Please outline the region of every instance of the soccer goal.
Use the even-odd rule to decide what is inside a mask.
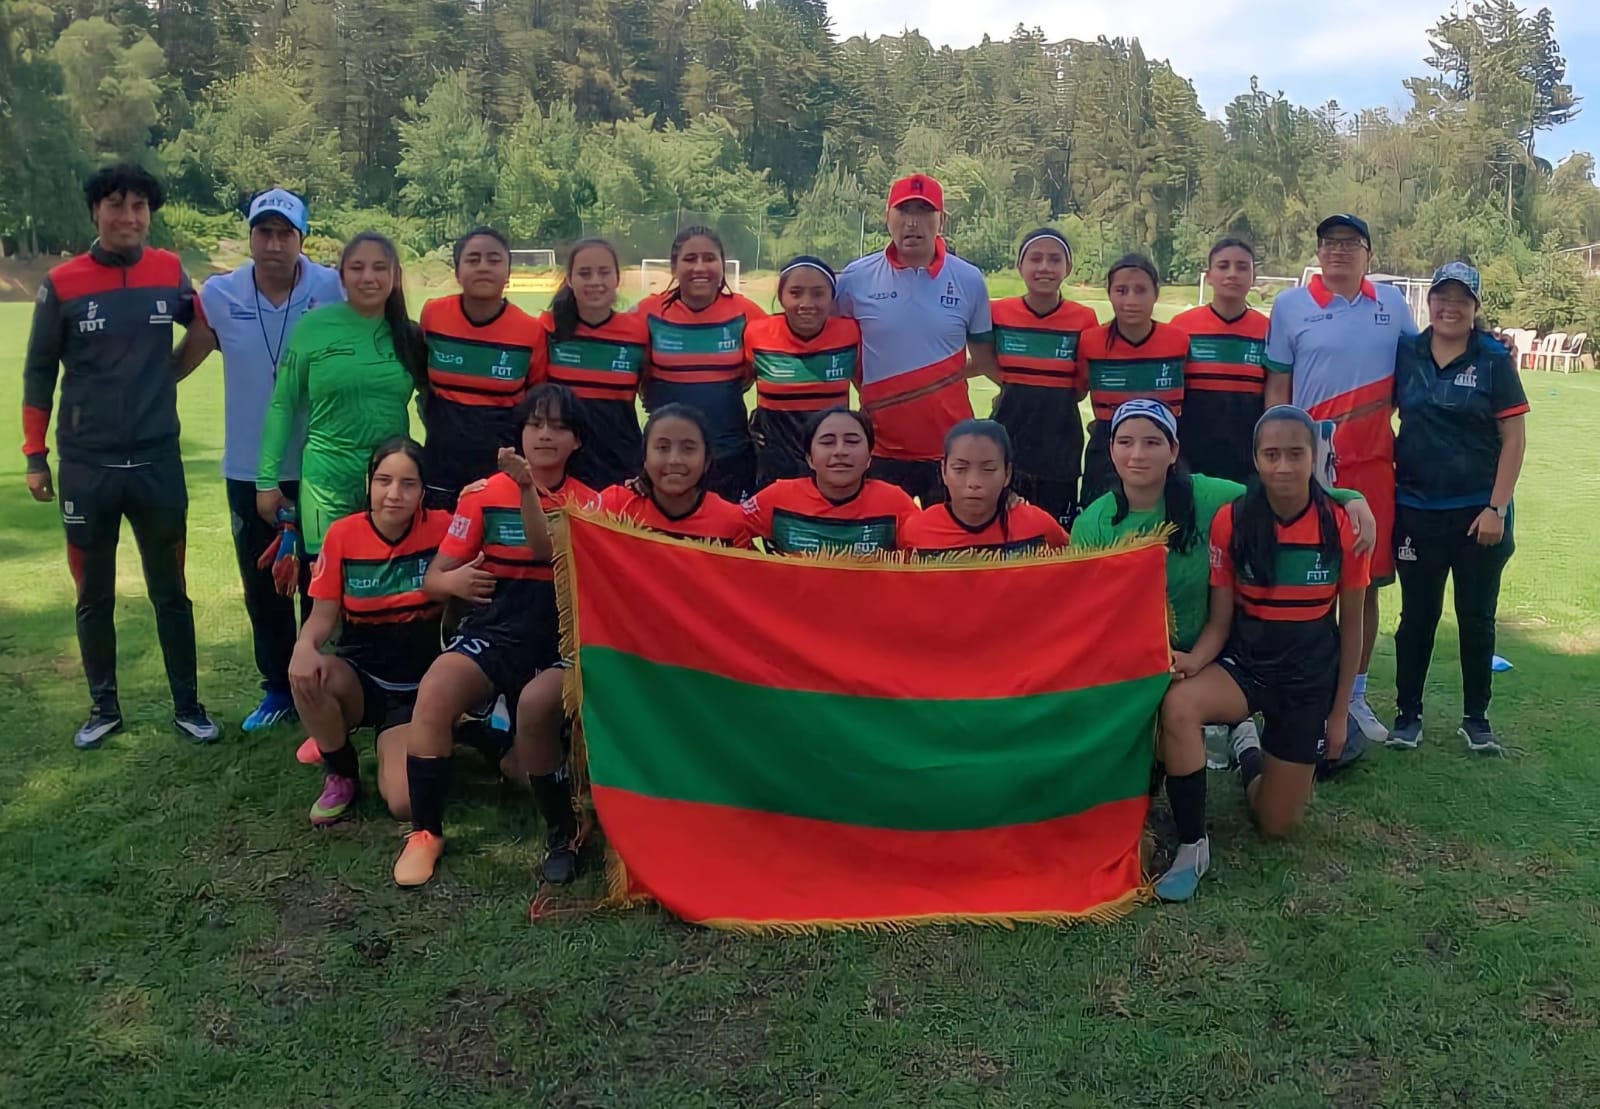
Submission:
[[[514,249],[509,251],[510,266],[514,269],[554,269],[557,264],[556,252],[552,249]]]
[[[648,258],[641,261],[639,269],[640,298],[664,291],[670,282],[671,264],[669,259],[655,258]],[[736,293],[740,291],[741,267],[738,259],[725,259],[724,264],[726,281],[730,289]]]

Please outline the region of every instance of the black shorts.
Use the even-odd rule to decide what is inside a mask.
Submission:
[[[1282,761],[1305,765],[1314,765],[1320,762],[1326,747],[1326,726],[1333,707],[1335,683],[1290,686],[1262,681],[1231,656],[1225,655],[1217,661],[1244,693],[1251,714],[1260,712],[1264,719],[1262,746],[1266,753]]]
[[[424,489],[423,508],[443,510],[454,512],[459,498],[460,488],[443,487],[429,484]]]
[[[899,487],[909,495],[917,499],[923,508],[946,502],[947,497],[941,474],[941,463],[936,460],[913,460],[889,458],[874,456],[869,466],[868,477],[889,482]]]
[[[351,667],[357,677],[363,696],[363,714],[352,730],[371,728],[376,735],[398,726],[409,724],[412,718],[416,697],[416,688],[397,689],[381,684],[366,671],[351,663]]]

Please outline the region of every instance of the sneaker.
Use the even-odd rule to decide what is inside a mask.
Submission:
[[[580,844],[576,835],[564,830],[551,833],[547,842],[547,851],[540,865],[540,875],[548,883],[559,885],[570,884],[578,875]]]
[[[1464,718],[1457,733],[1467,741],[1469,751],[1475,753],[1504,755],[1506,751],[1487,720]]]
[[[208,744],[216,742],[222,735],[222,728],[209,717],[203,706],[196,704],[192,708],[174,713],[173,722],[175,728],[193,742],[199,744]]]
[[[247,733],[265,729],[297,717],[297,712],[291,693],[277,690],[267,690],[258,706],[243,720],[241,730]]]
[[[75,748],[79,750],[91,750],[99,748],[108,736],[121,730],[124,725],[118,708],[105,709],[94,707],[89,718],[76,732],[73,740]]]
[[[322,793],[310,809],[310,821],[313,826],[326,826],[337,822],[344,816],[349,808],[360,796],[360,780],[327,772]]]
[[[1209,870],[1209,837],[1204,837],[1196,842],[1180,845],[1171,867],[1154,885],[1154,891],[1161,900],[1169,902],[1182,902],[1192,899],[1197,889],[1199,880]]]
[[[1208,770],[1226,770],[1232,765],[1232,758],[1230,742],[1230,730],[1227,726],[1212,724],[1203,727],[1203,742],[1206,755],[1206,766]]]
[[[393,874],[395,883],[402,887],[413,888],[425,885],[433,876],[436,865],[444,850],[445,842],[442,837],[424,830],[415,830],[407,835],[405,845],[394,866]]]
[[[1374,743],[1386,741],[1389,733],[1367,701],[1364,695],[1356,695],[1351,698],[1348,709],[1349,716],[1354,721],[1367,740]]]
[[[296,758],[299,763],[307,765],[320,765],[322,761],[322,755],[321,750],[315,738],[308,736],[299,747],[296,752]]]
[[[1386,742],[1388,747],[1416,749],[1422,740],[1422,721],[1420,716],[1411,717],[1402,714],[1396,720]]]

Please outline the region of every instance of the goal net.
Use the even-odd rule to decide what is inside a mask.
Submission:
[[[670,259],[648,258],[641,261],[639,269],[640,298],[664,291],[670,282],[671,272]],[[734,292],[739,292],[741,285],[741,269],[739,259],[726,259],[724,263],[725,275],[728,286]]]
[[[513,249],[508,252],[511,268],[516,269],[554,269],[557,263],[556,252],[552,249]]]

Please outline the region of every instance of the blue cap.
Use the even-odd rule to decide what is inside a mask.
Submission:
[[[308,211],[305,201],[283,188],[274,188],[257,195],[251,202],[248,212],[248,223],[251,228],[267,217],[276,216],[285,220],[303,236],[308,233]]]
[[[1451,282],[1462,284],[1472,296],[1475,302],[1481,302],[1481,281],[1479,271],[1474,267],[1462,261],[1452,261],[1441,266],[1434,272],[1429,288],[1430,292],[1442,285]]]
[[[1372,241],[1370,231],[1366,222],[1358,217],[1347,213],[1339,213],[1326,218],[1319,223],[1316,229],[1316,234],[1319,240],[1326,237],[1327,232],[1336,227],[1347,227],[1357,232],[1369,249]]]
[[[1131,418],[1145,418],[1156,424],[1171,442],[1177,442],[1178,434],[1177,420],[1172,410],[1161,401],[1150,398],[1135,398],[1121,404],[1115,411],[1111,421],[1110,431],[1114,434],[1120,424]]]

